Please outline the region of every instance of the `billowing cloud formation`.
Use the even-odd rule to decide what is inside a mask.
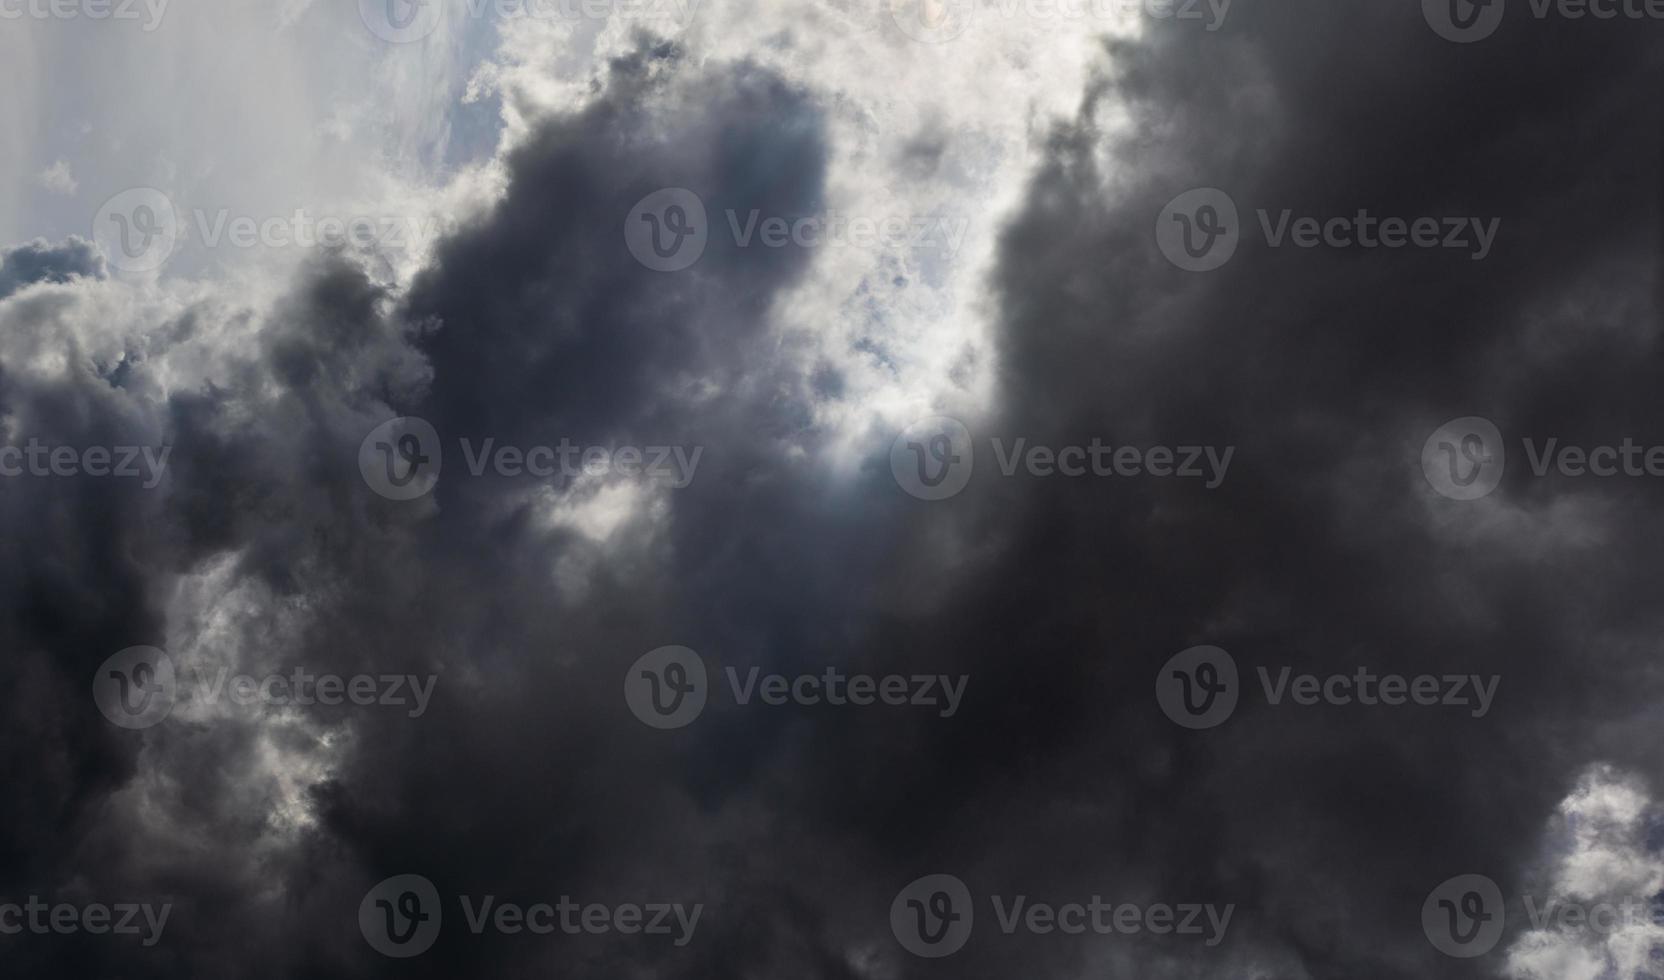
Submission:
[[[91,243],[73,237],[62,246],[53,246],[41,239],[0,253],[0,300],[26,286],[38,282],[64,283],[74,276],[95,277],[102,275],[103,263]]]
[[[889,467],[894,403],[869,405],[885,369],[907,382],[927,359],[896,355],[912,317],[887,315],[943,281],[812,249],[740,247],[727,215],[819,215],[850,180],[845,105],[780,57],[704,59],[684,43],[639,37],[603,66],[577,108],[532,108],[503,155],[501,195],[441,243],[408,286],[379,282],[353,254],[318,255],[270,308],[246,309],[205,288],[170,292],[102,280],[84,243],[9,251],[0,273],[35,285],[0,304],[0,401],[9,445],[173,447],[159,482],[7,477],[6,684],[18,697],[0,730],[21,752],[0,773],[8,828],[0,895],[173,903],[165,939],[152,948],[94,935],[5,937],[19,975],[434,976],[1472,976],[1423,935],[1422,901],[1447,878],[1484,873],[1508,896],[1509,943],[1481,963],[1529,976],[1552,956],[1631,956],[1559,936],[1525,936],[1517,896],[1531,893],[1555,818],[1614,822],[1621,846],[1574,833],[1574,854],[1656,862],[1639,824],[1654,773],[1657,522],[1648,480],[1535,476],[1518,440],[1664,444],[1656,407],[1659,134],[1642,94],[1661,66],[1649,24],[1515,20],[1477,46],[1442,41],[1415,10],[1359,4],[1246,5],[1218,32],[1153,20],[1137,38],[1105,41],[1071,118],[1033,134],[1034,167],[989,256],[984,332],[942,333],[952,353],[925,409],[964,413],[978,454],[965,492],[931,504],[902,493]],[[129,732],[102,719],[87,691],[105,657],[139,643],[165,648],[180,671],[434,677],[428,709],[238,706],[190,681],[165,724]],[[511,902],[701,903],[695,937],[473,935],[457,895]],[[739,705],[726,693],[726,669],[967,678],[956,710]],[[988,895],[1042,902],[1203,903],[1235,909],[1217,945],[1188,936],[1003,933]],[[1220,485],[1145,477],[1001,477],[999,453],[1018,439],[1036,446],[1231,446]],[[1498,230],[1482,262],[1459,250],[1270,247],[1278,218],[1351,216],[1477,218]],[[1273,703],[1259,681],[1290,673],[1494,678],[1489,708]],[[482,448],[551,446],[674,446],[701,460],[685,486],[607,475],[549,478],[470,466]],[[1510,439],[1507,477],[1486,499],[1447,500],[1422,477],[1422,442],[1448,418],[1489,417]],[[638,722],[621,696],[631,663],[666,644],[698,650],[711,673],[712,701],[692,726],[660,732]],[[959,876],[978,904],[968,948],[942,960],[914,959],[891,934],[890,905],[905,884],[933,872]],[[1242,672],[1242,703],[1220,728],[1192,732],[1164,717],[1153,690],[1168,657],[1198,643],[1226,648]],[[400,873],[426,876],[443,899],[443,930],[421,958],[388,960],[364,942],[357,910],[373,884]],[[1167,202],[1193,187],[1219,187],[1238,207],[1242,244],[1221,269],[1190,274],[1163,258],[1154,230]],[[431,423],[444,454],[437,488],[414,502],[378,497],[357,468],[364,437],[395,415]],[[711,240],[691,269],[657,272],[632,256],[623,231],[638,201],[663,188],[688,188],[705,206]],[[805,301],[836,292],[886,298],[869,311],[805,338]],[[1586,898],[1657,883],[1574,857],[1559,876]],[[916,120],[908,160],[958,160],[955,131]]]

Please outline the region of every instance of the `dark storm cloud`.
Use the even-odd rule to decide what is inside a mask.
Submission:
[[[1530,406],[1557,387],[1569,398],[1592,376],[1638,424],[1650,418],[1645,357],[1651,337],[1657,127],[1626,100],[1656,68],[1639,33],[1507,34],[1479,53],[1444,44],[1415,16],[1352,8],[1248,11],[1220,37],[1164,36],[1118,51],[1101,95],[1128,99],[1150,134],[1113,165],[1132,193],[1105,198],[1090,99],[1076,128],[1064,131],[1002,253],[1001,409],[991,428],[1042,442],[1204,442],[1239,446],[1241,470],[1218,492],[1175,484],[979,480],[956,502],[925,509],[898,495],[881,467],[854,489],[828,490],[791,465],[789,449],[820,438],[801,422],[809,392],[757,349],[757,301],[785,269],[717,251],[700,276],[650,276],[622,257],[613,228],[631,200],[658,186],[694,186],[723,204],[776,193],[782,136],[719,159],[731,183],[714,187],[707,141],[678,137],[679,155],[607,157],[599,193],[589,141],[566,136],[591,118],[552,126],[515,158],[517,185],[489,223],[455,240],[413,292],[409,315],[445,323],[424,345],[436,369],[431,398],[409,406],[445,431],[696,439],[709,448],[708,474],[675,496],[651,570],[604,563],[582,607],[560,610],[536,563],[503,577],[526,557],[524,513],[477,506],[499,482],[442,482],[437,501],[453,526],[494,518],[465,541],[446,535],[458,588],[444,617],[467,614],[490,669],[522,680],[492,702],[493,726],[422,727],[431,767],[386,766],[342,780],[332,821],[377,854],[373,877],[421,865],[448,891],[644,886],[709,902],[703,942],[664,969],[714,977],[745,968],[839,977],[862,949],[909,976],[939,969],[901,958],[888,939],[888,901],[917,874],[949,869],[986,893],[1238,904],[1232,936],[1220,949],[1142,939],[1111,946],[984,935],[938,971],[985,976],[1097,969],[1112,975],[1456,975],[1420,935],[1420,900],[1445,877],[1480,868],[1505,879],[1534,855],[1542,820],[1598,745],[1567,749],[1565,735],[1650,692],[1591,667],[1585,616],[1642,636],[1652,619],[1639,595],[1613,593],[1608,553],[1555,554],[1604,586],[1574,590],[1532,562],[1474,552],[1419,481],[1418,442],[1441,420],[1472,411],[1499,415],[1513,431],[1544,431]],[[721,712],[666,740],[607,709],[629,660],[659,643],[687,643],[718,664],[971,673],[972,697],[953,722],[896,712]],[[1165,200],[1193,185],[1228,186],[1244,205],[1318,213],[1499,215],[1505,234],[1484,264],[1440,254],[1343,255],[1245,249],[1215,280],[1192,279],[1162,262],[1150,232]],[[1227,730],[1181,733],[1154,709],[1155,669],[1176,650],[1201,641],[1227,645],[1245,666],[1503,674],[1504,694],[1494,715],[1247,708]],[[1585,284],[1589,315],[1623,319],[1600,330],[1574,319],[1553,347],[1586,348],[1575,374],[1537,349],[1556,284]],[[566,962],[567,948],[507,948],[446,935],[429,964]],[[1575,150],[1553,134],[1579,101],[1602,108]],[[490,843],[445,851],[485,809],[497,815]],[[1522,62],[1559,76],[1519,99],[1507,80]],[[1645,568],[1654,530],[1625,525],[1626,558]],[[1548,490],[1509,483],[1507,499],[1540,513]],[[401,799],[379,826],[363,822],[364,799]],[[552,235],[543,225],[551,208],[589,234]],[[712,380],[717,398],[688,398],[680,376]],[[813,203],[813,191],[766,203],[787,213]]]
[[[1413,5],[1239,3],[1217,34],[1165,29],[1112,50],[1075,123],[1056,132],[996,268],[1000,405],[977,433],[1068,443],[1236,445],[1236,462],[1219,490],[1179,481],[999,479],[985,456],[964,495],[931,505],[901,494],[884,460],[892,433],[877,433],[854,485],[826,479],[812,405],[845,397],[836,377],[782,349],[770,316],[809,258],[802,249],[740,250],[718,235],[692,270],[661,274],[632,259],[620,230],[634,203],[665,186],[697,192],[715,224],[726,209],[798,216],[820,210],[827,154],[815,97],[751,65],[696,66],[673,46],[648,46],[609,67],[593,107],[549,120],[509,156],[505,199],[447,242],[397,300],[341,256],[321,258],[203,387],[164,390],[156,359],[202,335],[196,309],[117,368],[89,363],[48,385],[0,368],[8,437],[176,445],[167,481],[154,493],[96,480],[7,484],[6,685],[20,696],[0,727],[7,744],[46,747],[0,767],[3,892],[176,899],[166,944],[142,954],[86,938],[15,945],[23,975],[414,976],[1466,976],[1420,935],[1421,899],[1448,876],[1477,870],[1506,882],[1534,857],[1545,816],[1594,757],[1654,772],[1637,717],[1657,694],[1648,663],[1661,529],[1646,485],[1532,480],[1516,468],[1497,495],[1517,528],[1482,534],[1477,509],[1431,495],[1418,470],[1421,439],[1448,417],[1486,414],[1513,435],[1664,441],[1657,407],[1658,45],[1649,24],[1513,22],[1480,46],[1436,38]],[[228,554],[265,606],[212,637],[255,667],[438,674],[428,714],[317,712],[279,740],[336,739],[340,770],[308,793],[317,826],[272,849],[256,725],[235,719],[114,731],[85,695],[93,668],[115,649],[213,629],[164,621],[175,577]],[[1493,713],[1244,706],[1219,730],[1184,732],[1161,715],[1152,693],[1158,666],[1192,643],[1219,643],[1252,668],[1501,673]],[[649,731],[622,704],[622,678],[634,658],[665,643],[692,646],[720,669],[970,674],[967,701],[953,719],[908,710],[744,710],[716,703],[689,729]],[[1201,277],[1167,264],[1151,234],[1164,203],[1193,186],[1220,186],[1252,213],[1499,216],[1492,255],[1270,249],[1252,233],[1225,268]],[[681,444],[705,450],[697,480],[659,496],[603,544],[550,522],[533,478],[468,477],[459,439],[505,443]],[[1038,899],[1236,903],[1224,943],[998,935],[985,896],[996,893]],[[689,946],[625,938],[468,935],[456,895],[705,904]],[[890,935],[889,902],[914,877],[956,873],[978,897],[978,928],[965,952],[941,961],[911,960]],[[441,434],[446,469],[431,499],[403,504],[372,495],[355,469],[359,440],[391,414],[420,415]],[[419,960],[384,960],[358,934],[357,905],[372,883],[403,872],[426,875],[444,897],[445,932]],[[157,827],[106,820],[119,786],[158,794],[189,844],[141,850]],[[31,281],[93,274],[74,245],[6,256]],[[929,171],[951,163],[953,134],[930,130],[908,145]],[[1109,109],[1124,100],[1136,131],[1106,154]],[[143,743],[162,785],[135,786]],[[1600,529],[1596,545],[1563,544],[1580,521]],[[298,641],[282,633],[284,608],[308,614]]]
[[[1652,775],[1657,764],[1623,745],[1628,720],[1658,695],[1648,663],[1659,617],[1643,586],[1658,573],[1657,489],[1646,482],[1533,479],[1516,458],[1498,499],[1520,512],[1509,530],[1479,533],[1487,512],[1431,495],[1418,470],[1421,441],[1445,419],[1477,413],[1510,435],[1579,442],[1664,441],[1658,385],[1659,114],[1642,93],[1660,77],[1656,24],[1509,21],[1494,39],[1464,48],[1436,38],[1413,5],[1263,4],[1238,10],[1219,38],[1175,32],[1114,52],[1115,68],[1037,180],[1028,211],[1007,232],[999,275],[1006,314],[999,357],[1006,401],[995,428],[1042,443],[1235,444],[1239,457],[1224,488],[1208,494],[1178,484],[1049,480],[1027,486],[999,511],[1012,547],[987,583],[993,594],[1022,567],[1034,581],[1012,605],[1057,639],[1034,651],[1047,691],[1093,691],[1078,703],[1045,694],[1044,724],[1022,726],[1028,751],[1059,764],[1058,785],[1100,805],[1098,847],[1084,829],[1046,852],[1093,854],[1107,881],[1145,880],[1241,903],[1235,945],[1287,951],[1308,976],[1459,976],[1470,966],[1438,956],[1420,935],[1419,905],[1434,884],[1469,870],[1507,880],[1536,855],[1542,823],[1590,759],[1611,756]],[[1199,642],[1230,649],[1246,676],[1258,664],[1314,671],[1501,674],[1498,708],[1484,720],[1444,710],[1244,709],[1218,732],[1177,733],[1147,707],[1155,671],[1173,652]],[[1495,252],[1481,263],[1451,252],[1267,249],[1258,229],[1257,208],[1303,215],[1493,216],[1502,220]],[[1156,215],[1182,190],[1225,188],[1241,209],[1245,243],[1225,268],[1200,276],[1170,266],[1153,242]],[[1095,155],[1098,112],[1127,97],[1138,132],[1106,163]],[[1570,545],[1582,520],[1600,528],[1596,541]],[[991,654],[983,674],[1027,671]],[[978,633],[1015,632],[1008,623],[979,621]],[[1113,176],[1125,193],[1107,202],[1101,188]]]
[[[688,595],[658,528],[626,529],[604,549],[575,533],[538,527],[522,481],[468,478],[455,439],[699,445],[725,461],[702,494],[735,510],[734,489],[762,480],[803,422],[791,388],[804,382],[771,356],[765,328],[772,297],[803,269],[802,252],[742,255],[714,241],[697,275],[663,276],[631,259],[619,231],[634,201],[664,185],[696,188],[715,214],[732,205],[797,216],[819,209],[824,152],[817,109],[803,93],[746,64],[700,73],[670,47],[650,47],[610,68],[607,95],[586,113],[552,121],[512,158],[509,198],[479,225],[447,243],[393,322],[386,295],[341,257],[320,258],[282,302],[201,388],[159,394],[151,366],[205,334],[195,309],[113,369],[92,364],[51,388],[13,393],[13,411],[40,411],[39,432],[79,444],[95,438],[46,408],[70,399],[92,427],[134,414],[177,448],[165,487],[152,496],[79,504],[41,483],[15,485],[11,526],[44,538],[11,593],[64,599],[66,579],[96,590],[103,614],[75,633],[19,621],[12,647],[42,647],[38,662],[17,658],[39,712],[14,715],[20,741],[61,744],[76,757],[61,767],[22,766],[6,787],[26,818],[12,821],[24,854],[68,822],[93,819],[110,789],[132,778],[139,738],[102,723],[84,695],[96,664],[132,643],[164,643],[161,606],[172,575],[236,553],[232,574],[270,602],[205,641],[235,651],[237,667],[258,671],[300,661],[313,670],[439,673],[441,694],[425,719],[320,713],[291,735],[303,743],[351,727],[341,778],[312,792],[320,827],[294,848],[257,856],[272,839],[256,726],[238,718],[166,723],[145,734],[165,782],[142,787],[165,804],[164,828],[132,824],[62,836],[80,851],[43,853],[3,880],[7,894],[64,893],[77,880],[91,897],[136,888],[177,903],[167,943],[143,954],[80,936],[26,946],[25,964],[129,975],[370,976],[394,970],[362,941],[355,916],[366,887],[387,874],[415,870],[441,884],[453,925],[417,972],[548,970],[608,976],[630,958],[754,959],[737,940],[690,952],[641,943],[517,943],[467,937],[453,900],[457,892],[522,900],[712,902],[703,851],[684,856],[678,874],[657,866],[671,806],[698,824],[697,807],[651,774],[679,770],[621,709],[622,668],[648,646],[701,633],[702,596]],[[452,474],[430,502],[401,507],[372,495],[356,471],[357,444],[390,410],[421,413],[446,434]],[[81,506],[121,532],[81,542],[78,529],[41,521],[43,511]],[[676,532],[699,564],[722,546],[722,529],[693,524]],[[193,835],[188,853],[136,854],[150,832]],[[297,646],[280,634],[280,611],[303,603],[314,616]],[[564,595],[554,573],[562,560],[590,563],[582,595]],[[186,621],[165,631],[191,641],[210,626]],[[63,567],[70,544],[85,550],[86,573]],[[87,480],[78,493],[117,492]]]
[[[104,264],[92,243],[73,236],[62,245],[55,246],[41,239],[0,252],[0,300],[27,285],[38,282],[64,283],[75,277],[102,277]]]

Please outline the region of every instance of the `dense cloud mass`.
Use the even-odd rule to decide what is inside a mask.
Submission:
[[[1664,915],[1605,929],[1541,914],[1549,898],[1585,909],[1664,896],[1657,804],[1664,450],[1660,352],[1663,22],[1511,2],[1495,34],[1459,43],[1439,35],[1440,4],[1237,0],[1214,27],[1135,6],[1041,30],[1035,5],[974,4],[964,36],[918,40],[919,23],[862,7],[703,6],[691,25],[504,23],[492,40],[455,8],[426,41],[355,48],[399,101],[384,152],[428,176],[355,213],[445,216],[432,239],[334,242],[306,250],[209,248],[201,198],[143,173],[93,184],[81,231],[0,250],[0,490],[6,541],[0,739],[0,963],[15,977],[1120,977],[1297,980],[1355,977],[1635,977],[1661,973]],[[173,197],[189,271],[143,269],[85,238],[104,196],[153,183]],[[1226,650],[1238,673],[1228,719],[1188,727],[1162,698],[1175,655],[1199,645]],[[655,725],[628,692],[662,647],[694,650],[708,674],[692,723]],[[567,899],[608,915],[541,936],[519,910]],[[1228,233],[1236,252],[1206,271],[1183,267],[1194,233]],[[906,936],[913,912],[970,927],[962,949]],[[855,677],[905,676],[903,703],[857,704]],[[342,155],[369,169],[356,100],[336,118]],[[135,903],[136,934],[98,934],[84,910]],[[80,928],[28,927],[33,897],[74,908]],[[1433,677],[1434,703],[1391,704],[1389,678]],[[302,3],[262,29],[307,38],[323,14]],[[162,650],[174,678],[165,720],[143,708],[160,664]],[[934,493],[930,467],[974,455],[959,492]],[[1089,906],[1077,931],[1028,915],[1032,904]],[[1474,950],[1456,915],[1501,929],[1471,959],[1441,946]],[[698,225],[700,254],[684,268],[661,245]],[[1493,465],[1495,490],[1466,492],[1461,460]],[[910,437],[938,415],[962,421],[966,439]],[[1501,897],[1438,890],[1465,875],[1485,876]],[[320,677],[370,685],[329,704]],[[876,246],[839,240],[901,216]],[[397,128],[424,98],[446,119]],[[1174,214],[1175,198],[1204,187],[1209,208]],[[21,22],[36,34],[120,26]]]

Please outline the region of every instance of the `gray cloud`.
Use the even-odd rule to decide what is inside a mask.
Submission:
[[[890,433],[869,433],[854,478],[828,478],[839,435],[819,421],[850,406],[835,365],[805,365],[778,328],[779,307],[815,256],[735,247],[717,236],[693,270],[660,274],[631,258],[620,229],[633,203],[663,186],[693,189],[709,208],[804,216],[825,208],[830,155],[822,94],[751,63],[707,63],[652,40],[607,67],[588,108],[546,119],[508,153],[503,199],[443,242],[405,293],[376,282],[348,255],[317,256],[273,309],[242,314],[199,302],[155,330],[85,340],[61,297],[16,296],[2,309],[36,331],[26,364],[0,365],[0,405],[12,439],[173,444],[168,480],[150,494],[107,480],[9,484],[5,684],[19,695],[0,736],[39,749],[0,769],[0,893],[166,896],[179,903],[164,945],[141,952],[90,938],[21,944],[7,957],[31,975],[420,976],[898,976],[1412,977],[1472,975],[1421,936],[1420,902],[1442,879],[1473,871],[1510,883],[1538,859],[1545,823],[1587,765],[1601,759],[1653,778],[1656,521],[1645,483],[1537,479],[1515,466],[1494,499],[1468,508],[1430,494],[1418,470],[1422,438],[1446,418],[1480,413],[1514,435],[1657,440],[1658,128],[1643,98],[1660,65],[1646,25],[1512,22],[1484,45],[1458,47],[1433,36],[1413,7],[1239,4],[1213,35],[1157,23],[1141,40],[1110,43],[1077,117],[1054,130],[992,269],[998,402],[976,430],[1048,443],[1236,445],[1231,478],[1214,492],[1176,480],[1000,480],[986,460],[963,495],[928,505],[900,493],[887,467]],[[355,468],[359,441],[382,420],[407,413],[432,422],[450,455],[461,440],[699,445],[706,460],[692,485],[635,502],[605,538],[549,517],[560,504],[533,477],[469,476],[455,453],[431,498],[399,503],[372,495]],[[198,704],[140,737],[104,724],[85,692],[103,657],[139,642],[248,669],[437,674],[428,715],[318,708],[294,717],[214,717]],[[1226,646],[1244,669],[1500,673],[1493,714],[1244,707],[1220,730],[1188,732],[1162,716],[1151,689],[1168,656],[1198,642]],[[626,667],[666,643],[694,647],[713,668],[970,675],[960,712],[709,709],[696,725],[667,734],[637,723],[620,697]],[[946,870],[983,895],[1236,904],[1225,943],[998,934],[985,899],[970,947],[948,960],[912,960],[889,936],[889,901],[914,877]],[[1188,274],[1164,261],[1151,232],[1165,202],[1197,185],[1227,188],[1250,223],[1254,210],[1500,217],[1493,255],[1269,249],[1252,234],[1223,270]],[[619,937],[473,937],[464,929],[454,896],[705,903],[698,938],[686,948]],[[448,899],[440,942],[414,961],[383,960],[359,937],[355,910],[372,883],[402,872],[427,875]],[[99,272],[84,242],[8,251],[0,276],[59,283]],[[956,137],[932,123],[897,152],[935,160]],[[53,340],[70,352],[63,371],[43,369],[31,354]]]

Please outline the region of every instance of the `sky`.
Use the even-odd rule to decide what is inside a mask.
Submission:
[[[0,571],[0,962],[17,977],[1069,978],[1626,980],[1664,975],[1664,813],[1658,802],[1664,397],[1660,389],[1663,9],[1642,0],[203,0],[0,0],[0,516],[8,549]]]

